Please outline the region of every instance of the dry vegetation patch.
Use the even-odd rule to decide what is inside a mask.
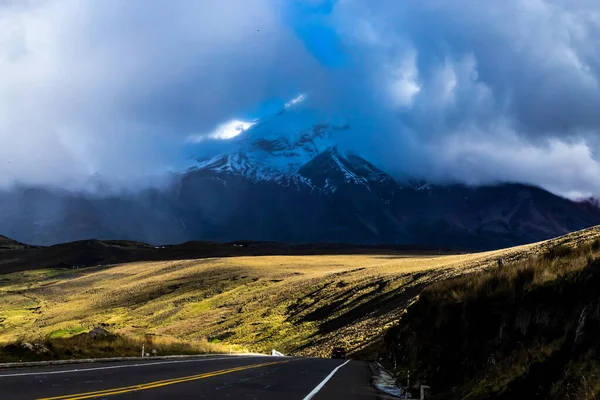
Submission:
[[[141,338],[148,334],[190,340],[237,344],[255,351],[268,351],[272,348],[288,353],[312,355],[327,355],[333,345],[342,345],[356,353],[377,342],[388,328],[397,322],[407,307],[428,284],[495,266],[497,258],[502,256],[508,263],[544,253],[557,244],[573,245],[599,235],[598,229],[592,228],[551,241],[491,252],[456,255],[391,254],[371,255],[280,256],[239,257],[157,262],[136,262],[105,267],[74,270],[37,270],[0,275],[0,342],[40,339],[58,335],[72,336],[74,331],[85,331],[102,324],[118,334]]]

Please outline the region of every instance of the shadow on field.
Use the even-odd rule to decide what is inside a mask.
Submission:
[[[378,318],[395,311],[405,309],[412,300],[422,292],[424,288],[439,277],[447,273],[449,269],[441,269],[425,273],[406,274],[404,283],[399,287],[389,290],[393,283],[389,279],[372,282],[342,290],[345,286],[339,284],[343,282],[329,282],[298,300],[288,308],[288,321],[296,324],[310,322],[315,322],[319,323],[317,332],[313,334],[305,346],[298,347],[297,352],[309,347],[314,347],[329,341],[330,334],[334,334],[345,327],[367,318]],[[361,343],[356,348],[346,348],[355,358],[360,352],[362,357],[371,354],[373,349],[381,346],[381,337],[374,337],[367,343]],[[323,295],[324,290],[336,288],[333,295],[327,296]]]

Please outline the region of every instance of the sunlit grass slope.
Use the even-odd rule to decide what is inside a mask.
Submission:
[[[312,355],[327,355],[333,345],[343,345],[355,353],[378,341],[386,330],[397,321],[407,307],[429,283],[481,270],[494,265],[500,255],[508,262],[540,253],[555,245],[556,240],[491,252],[460,255],[358,255],[241,257],[163,262],[136,262],[106,267],[75,270],[38,270],[0,275],[0,342],[51,337],[67,337],[103,324],[112,332],[129,336],[160,335],[179,338],[238,344],[255,351],[268,351],[272,348],[288,353]],[[600,235],[600,230],[593,228],[557,239],[560,243],[574,244]]]

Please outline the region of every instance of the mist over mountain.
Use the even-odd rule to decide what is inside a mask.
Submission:
[[[0,194],[0,218],[5,235],[27,243],[48,244],[94,238],[144,241],[154,244],[177,243],[192,240],[233,241],[242,239],[296,243],[332,242],[370,244],[403,244],[446,248],[479,249],[498,248],[545,239],[600,223],[600,208],[593,202],[576,202],[557,196],[537,187],[515,183],[479,186],[456,184],[439,185],[417,180],[397,180],[369,160],[339,145],[354,128],[348,124],[292,124],[303,108],[298,106],[285,108],[240,132],[225,146],[212,149],[214,153],[198,157],[187,171],[172,176],[165,186],[130,191],[106,192],[102,195],[38,187],[23,187]]]
[[[596,206],[570,201],[600,195],[599,139],[600,77],[598,3],[586,0],[508,0],[491,5],[474,2],[386,2],[321,0],[280,2],[264,0],[150,2],[107,0],[100,4],[47,0],[0,3],[0,169],[0,233],[30,243],[49,243],[93,237],[138,239],[158,243],[195,239],[428,243],[446,245],[490,247],[533,241],[598,223]]]

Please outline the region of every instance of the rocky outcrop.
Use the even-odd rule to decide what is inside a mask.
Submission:
[[[106,329],[99,327],[95,327],[95,328],[91,330],[88,334],[92,339],[102,339],[109,335],[109,333]]]
[[[50,354],[50,351],[44,344],[40,343],[35,343],[23,342],[25,343],[21,343],[21,347],[25,350],[26,350],[37,355],[43,355]]]

